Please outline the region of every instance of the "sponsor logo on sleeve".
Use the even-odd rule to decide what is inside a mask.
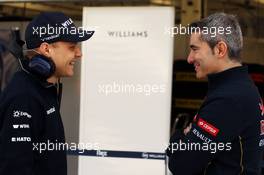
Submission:
[[[199,117],[198,123],[197,123],[200,128],[208,133],[213,136],[216,137],[219,132],[219,129],[215,127],[209,123],[204,120],[200,118]]]
[[[194,128],[192,131],[192,133],[203,141],[207,143],[210,143],[212,140],[205,136],[197,130]]]

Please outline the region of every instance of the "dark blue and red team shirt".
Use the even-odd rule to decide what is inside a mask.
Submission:
[[[170,145],[167,151],[169,158],[169,168],[174,175],[234,175],[238,174],[249,175],[256,175],[260,174],[260,168],[264,143],[264,110],[263,103],[259,94],[258,90],[249,76],[247,67],[241,66],[226,70],[219,73],[208,75],[208,92],[205,100],[194,118],[191,129],[186,136],[180,132],[176,132],[170,139]],[[181,143],[182,149],[179,148]]]

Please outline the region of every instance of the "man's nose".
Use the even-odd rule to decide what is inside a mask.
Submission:
[[[187,62],[190,64],[192,64],[194,61],[192,53],[190,52],[187,58]]]
[[[77,47],[76,50],[75,54],[77,59],[78,57],[79,59],[82,57],[82,53],[80,47]]]

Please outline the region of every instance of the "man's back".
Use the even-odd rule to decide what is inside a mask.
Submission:
[[[226,167],[234,170],[230,170],[230,174],[235,173],[235,169],[239,167],[236,173],[239,172],[243,174],[258,174],[262,153],[261,139],[264,139],[261,132],[261,122],[264,117],[261,109],[262,103],[261,98],[256,87],[248,75],[246,67],[237,67],[209,77],[209,89],[207,98],[204,105],[211,109],[201,109],[201,111],[205,110],[214,111],[221,114],[216,114],[220,119],[214,118],[211,122],[216,124],[222,127],[216,139],[224,143],[231,143],[232,148],[230,151],[220,152],[215,157],[207,169],[207,173],[216,175],[219,174],[228,174],[229,171],[225,172]],[[222,99],[226,99],[225,104],[216,106],[209,104]]]

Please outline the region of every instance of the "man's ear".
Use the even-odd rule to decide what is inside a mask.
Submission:
[[[226,43],[222,41],[218,42],[216,46],[214,48],[214,52],[216,55],[216,56],[221,58],[226,56],[228,49]]]
[[[50,45],[48,43],[44,42],[45,43],[41,43],[41,44],[38,49],[38,50],[40,53],[41,54],[47,57],[51,57],[50,49]]]

